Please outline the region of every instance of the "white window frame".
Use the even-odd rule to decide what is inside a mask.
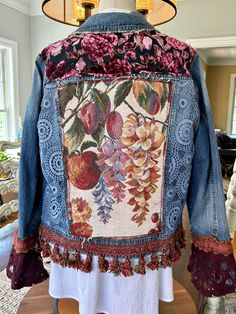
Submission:
[[[227,134],[230,135],[232,134],[232,123],[233,119],[234,103],[234,99],[236,91],[236,74],[231,74],[230,85],[229,102],[228,107],[228,111],[227,128]]]
[[[17,135],[19,131],[19,122],[18,124],[19,116],[19,72],[18,68],[19,64],[18,59],[18,42],[14,41],[0,37],[0,47],[8,49],[10,57],[9,64],[9,102],[7,110],[7,125],[6,136],[5,140],[15,141],[17,139]]]

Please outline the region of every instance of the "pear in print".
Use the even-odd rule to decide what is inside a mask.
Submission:
[[[86,135],[87,134],[93,134],[96,130],[98,126],[99,122],[100,115],[99,114],[99,110],[96,104],[92,102],[88,103],[87,103],[81,108],[81,112],[80,117],[83,123]]]
[[[98,158],[96,153],[91,151],[86,151],[81,154],[73,153],[70,157],[67,164],[67,168],[69,179],[69,180],[76,188],[84,190],[88,190],[93,188],[94,187],[95,187],[99,180],[101,172],[96,162]]]
[[[108,116],[107,121],[106,128],[107,126],[107,131],[110,137],[114,139],[118,139],[121,137],[122,133],[123,121],[122,117],[119,112],[115,111],[111,111]]]

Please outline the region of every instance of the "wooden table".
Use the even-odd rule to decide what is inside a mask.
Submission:
[[[41,284],[35,286],[31,288],[22,301],[17,314],[53,314],[52,307],[52,299],[48,293],[48,281],[46,281]],[[174,302],[168,303],[164,302],[160,302],[160,314],[197,314],[197,312],[193,301],[185,289],[179,284],[175,280],[174,284],[175,298]],[[59,305],[60,314],[78,314],[78,304],[76,301],[69,299],[60,300]]]

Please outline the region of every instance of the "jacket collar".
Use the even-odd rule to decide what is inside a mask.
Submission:
[[[129,13],[118,12],[100,13],[90,16],[76,31],[76,33],[100,33],[121,32],[126,32],[138,30],[151,30],[155,29],[150,23],[146,21],[145,17],[140,13],[136,11],[133,11]]]

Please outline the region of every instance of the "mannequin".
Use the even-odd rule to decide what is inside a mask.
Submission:
[[[130,1],[124,0],[100,0],[99,8],[99,12],[102,13],[109,12],[124,12],[128,13],[131,11],[135,11],[136,9],[136,1],[134,0],[128,0]]]
[[[149,270],[145,278],[137,274],[127,280],[123,278],[118,278],[114,277],[109,274],[100,274],[96,265],[98,257],[95,257],[96,261],[94,265],[94,271],[90,274],[89,278],[83,273],[67,268],[61,268],[57,264],[53,264],[53,268],[51,268],[50,287],[49,294],[54,297],[54,313],[59,314],[58,309],[58,298],[69,298],[74,299],[80,302],[80,309],[83,308],[83,313],[86,312],[86,307],[90,308],[91,304],[98,306],[96,314],[113,314],[114,309],[119,309],[119,300],[126,300],[126,306],[130,309],[134,307],[133,313],[137,310],[140,313],[146,311],[143,307],[148,302],[150,307],[155,308],[155,313],[158,313],[158,299],[168,302],[172,302],[174,298],[173,293],[173,281],[172,268],[168,267],[157,272]],[[116,12],[129,14],[130,13],[136,11],[136,0],[100,0],[98,9],[98,13],[105,14]],[[136,289],[137,293],[136,296],[143,291],[147,291],[144,295],[138,299],[132,296],[127,302],[127,295],[133,296]],[[63,289],[63,286],[68,288],[67,295]],[[138,263],[138,259],[135,259],[133,264]],[[92,294],[94,297],[92,302],[90,299]],[[146,296],[151,299],[146,302]],[[103,287],[110,287],[105,291]],[[119,290],[119,293],[114,292]]]

